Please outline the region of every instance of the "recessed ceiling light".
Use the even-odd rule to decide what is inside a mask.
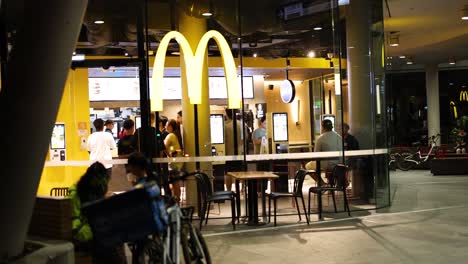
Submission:
[[[317,26],[317,27],[312,28],[316,31],[322,30],[322,27]]]
[[[176,51],[172,52],[171,51],[171,55],[174,55],[179,56],[180,54],[180,52]]]
[[[463,10],[462,11],[462,15],[461,19],[466,21],[467,19],[468,21],[468,5],[465,5]]]
[[[407,57],[404,55],[400,55],[399,58],[401,59],[405,59]]]
[[[400,46],[399,45],[399,35],[390,35],[389,40],[389,46],[394,47]]]
[[[407,61],[408,66],[409,65],[412,65],[414,63],[411,61]]]
[[[257,58],[256,57],[259,55],[257,53],[253,53],[253,57]]]
[[[450,58],[449,60],[449,64],[451,65],[455,65],[456,63],[455,59],[454,58]]]
[[[315,51],[309,51],[307,55],[309,58],[313,58],[317,56],[316,55]]]
[[[76,51],[74,51],[73,54],[73,56],[76,55]]]
[[[74,54],[72,57],[72,61],[81,61],[85,60],[85,55],[83,54]]]
[[[124,56],[125,54],[125,56],[129,56],[129,53],[125,52]]]
[[[214,14],[210,12],[205,12],[201,14],[203,15],[201,16],[210,17]]]
[[[104,24],[104,21],[102,20],[97,20],[93,22],[96,24]]]

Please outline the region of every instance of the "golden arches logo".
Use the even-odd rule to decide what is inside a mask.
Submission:
[[[164,68],[166,53],[170,40],[175,39],[178,43],[182,52],[184,62],[186,66],[185,72],[188,82],[188,93],[191,104],[202,104],[202,72],[206,49],[210,39],[214,39],[217,43],[222,56],[226,80],[228,96],[228,107],[234,109],[240,109],[242,101],[235,62],[230,48],[225,38],[218,31],[210,30],[203,35],[198,44],[195,53],[191,48],[186,38],[180,32],[172,31],[166,34],[161,41],[157,50],[153,67],[153,71],[150,88],[151,111],[162,111],[163,107],[163,101],[162,96],[163,92],[163,86]]]
[[[466,101],[467,103],[468,101],[468,91],[461,91],[460,94],[459,98],[460,102]]]

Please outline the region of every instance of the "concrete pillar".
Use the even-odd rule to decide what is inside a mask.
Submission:
[[[207,52],[204,64],[198,66],[203,68],[202,75],[202,104],[197,106],[198,129],[199,151],[199,156],[211,156],[210,121],[210,107],[208,83],[208,75]],[[181,67],[182,91],[183,132],[184,144],[184,151],[192,157],[196,156],[195,128],[195,116],[194,105],[190,104],[187,85],[188,80],[185,75],[186,67],[184,63],[182,51],[180,63]],[[193,51],[195,51],[200,40],[207,30],[206,19],[202,19],[189,16],[182,10],[179,14],[179,30],[187,39]],[[196,195],[197,191],[195,182],[187,182],[186,190],[187,204],[196,205]],[[211,163],[200,163],[200,169],[206,171],[211,171]],[[190,172],[196,169],[195,164],[186,163],[186,170]]]
[[[360,144],[361,149],[369,149],[373,147],[373,137],[372,114],[373,116],[371,89],[370,68],[370,15],[369,0],[351,0],[349,5],[346,8],[346,23],[347,49],[347,60],[348,82],[349,92],[348,96],[349,104],[349,121],[352,134],[356,136]]]
[[[428,136],[436,135],[440,133],[440,114],[439,91],[439,87],[438,70],[437,65],[426,65],[426,85],[427,107],[427,116]],[[440,140],[436,143],[440,145]]]
[[[7,124],[7,129],[3,129],[0,139],[3,154],[0,160],[0,173],[2,180],[0,187],[1,220],[0,231],[0,258],[8,258],[17,255],[22,252],[31,217],[41,173],[48,148],[52,131],[56,118],[64,87],[71,61],[71,56],[76,44],[87,5],[87,0],[49,0],[47,1],[24,1],[24,13],[21,18],[23,23],[19,25],[18,32],[8,65],[7,72],[8,87],[3,87],[0,96],[0,123]]]

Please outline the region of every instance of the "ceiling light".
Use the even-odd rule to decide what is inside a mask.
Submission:
[[[74,51],[73,54],[73,56],[76,55],[76,51]]]
[[[400,46],[399,45],[399,35],[390,35],[389,40],[389,46],[394,47]]]
[[[316,32],[317,31],[322,30],[322,27],[318,26],[313,28]]]
[[[307,55],[309,58],[313,58],[317,56],[316,55],[315,51],[309,51]]]
[[[259,55],[257,53],[253,53],[253,57],[255,58]]]
[[[450,58],[449,60],[449,64],[451,65],[455,65],[456,63],[455,59],[454,58]]]
[[[409,65],[412,65],[413,63],[413,61],[407,61],[408,66]]]
[[[104,24],[104,21],[102,20],[96,20],[95,19],[94,24]]]
[[[400,55],[399,58],[401,59],[405,59],[407,57],[404,55]]]
[[[171,55],[179,56],[180,54],[180,52],[176,51],[172,52],[171,51]]]
[[[461,19],[464,20],[468,20],[468,5],[465,5],[463,10],[462,11],[462,15]]]
[[[125,54],[125,56],[129,56],[129,53],[125,52],[124,56]]]
[[[210,12],[205,12],[201,14],[203,15],[201,16],[210,17],[214,14]]]
[[[72,61],[84,61],[85,59],[85,55],[83,54],[77,54],[75,53],[72,57]]]

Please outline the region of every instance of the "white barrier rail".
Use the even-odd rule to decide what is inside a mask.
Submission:
[[[342,151],[332,151],[330,152],[317,152],[295,153],[251,155],[246,155],[246,161],[249,162],[253,161],[276,160],[304,160],[308,159],[312,160],[317,159],[315,160],[338,158],[342,157]],[[236,156],[212,156],[190,157],[164,158],[153,158],[153,162],[158,163],[180,162],[184,163],[191,162],[215,162],[238,161],[243,161],[244,157],[243,155],[238,155]],[[87,167],[96,161],[85,160],[85,161],[68,160],[66,161],[46,161],[44,167],[58,167],[62,166],[83,167]],[[369,156],[380,155],[384,155],[389,153],[389,149],[371,149],[369,150],[361,150],[345,151],[345,157]],[[113,164],[111,165],[127,164],[127,159],[115,159],[111,160],[101,160],[100,162],[104,164]]]

